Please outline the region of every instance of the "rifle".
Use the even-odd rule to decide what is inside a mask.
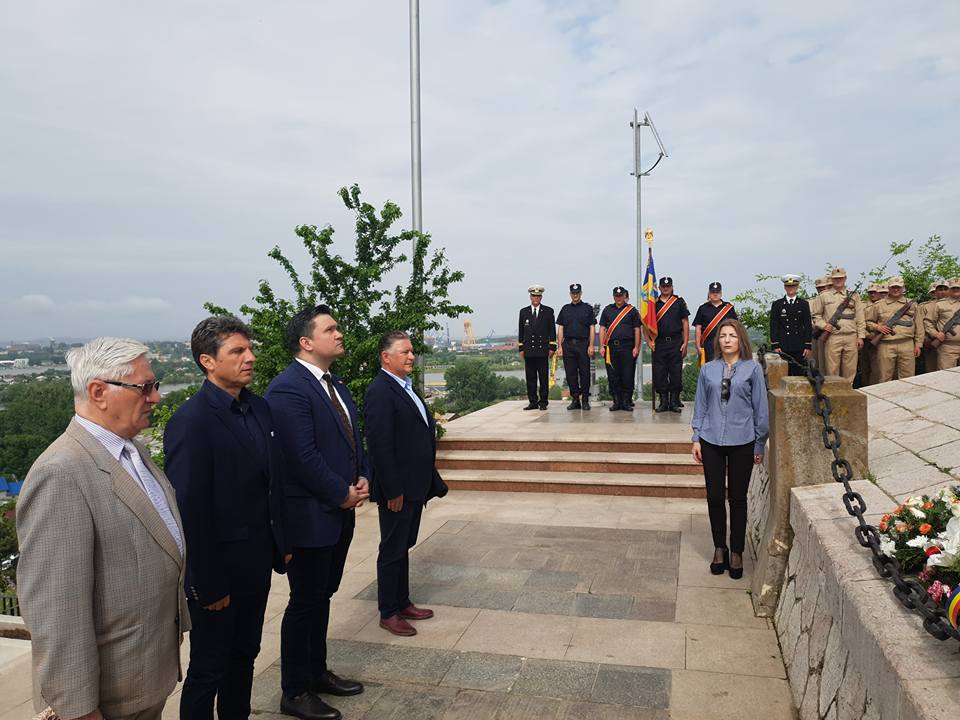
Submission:
[[[958,310],[944,326],[941,332],[955,336],[957,333],[956,329],[957,325],[960,325],[960,310]],[[930,344],[932,348],[937,348],[943,343],[937,338],[933,338]]]
[[[838,327],[838,323],[843,313],[850,305],[854,293],[859,294],[859,284],[853,291],[848,291],[845,298],[831,317],[828,323],[835,329]],[[833,333],[822,332],[821,334],[817,339],[821,342],[825,343],[827,338]]]
[[[909,328],[912,324],[902,320],[902,318],[909,309],[915,305],[914,301],[909,301],[902,307],[886,322],[879,324],[884,324],[891,328],[890,336],[895,334],[895,325],[901,325]],[[878,331],[868,340],[873,346],[877,347],[884,336],[882,332]],[[915,316],[914,321],[917,321]]]

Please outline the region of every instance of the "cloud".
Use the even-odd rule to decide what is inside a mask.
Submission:
[[[29,294],[19,297],[16,301],[16,305],[21,309],[28,312],[47,312],[55,309],[55,303],[49,296],[41,294]]]
[[[547,285],[546,303],[561,305],[569,282],[582,282],[587,301],[606,301],[609,287],[636,282],[635,201],[629,121],[634,107],[651,112],[671,154],[643,183],[643,223],[656,229],[655,263],[695,305],[710,281],[720,279],[731,294],[753,285],[754,273],[806,272],[815,276],[828,261],[856,272],[883,261],[888,243],[940,232],[955,253],[960,230],[960,148],[960,5],[868,2],[781,4],[747,0],[715,5],[689,0],[465,1],[421,5],[424,224],[455,266],[468,272],[454,299],[474,306],[473,327],[509,331],[531,281]],[[152,5],[108,2],[53,3],[41,1],[12,6],[0,28],[0,156],[0,239],[6,271],[4,297],[98,298],[48,307],[41,332],[98,333],[143,333],[136,314],[150,312],[156,337],[186,337],[208,299],[235,308],[252,297],[262,276],[275,282],[279,295],[292,295],[266,252],[278,243],[299,263],[305,258],[292,229],[297,224],[335,225],[338,251],[346,254],[354,220],[335,197],[336,188],[357,180],[371,203],[390,199],[410,209],[407,5],[374,3],[235,2],[229,14],[184,0]],[[25,312],[4,328],[13,335],[40,332],[39,323]],[[655,159],[653,137],[643,135],[644,165]]]

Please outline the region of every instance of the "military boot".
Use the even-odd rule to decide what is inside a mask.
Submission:
[[[589,394],[582,395],[581,404],[582,410],[587,411],[592,410],[589,401]]]
[[[571,403],[567,406],[567,410],[576,410],[581,409],[581,403],[579,395],[571,395]]]
[[[675,413],[682,413],[682,404],[680,400],[681,391],[672,391],[670,394],[669,410]]]
[[[626,393],[622,395],[621,403],[622,409],[630,412],[634,411],[635,406],[632,397],[632,393]]]
[[[614,393],[612,396],[612,403],[608,410],[615,411],[622,410],[621,401],[621,395],[618,393]]]
[[[661,413],[672,409],[670,401],[668,399],[668,393],[664,392],[658,392],[659,404],[654,411],[657,413]]]

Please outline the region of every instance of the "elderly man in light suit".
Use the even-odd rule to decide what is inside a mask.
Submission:
[[[67,353],[77,412],[64,433],[38,458],[27,475],[17,507],[17,528],[21,553],[17,579],[18,595],[33,644],[34,703],[38,711],[48,705],[63,719],[153,720],[160,718],[165,701],[180,677],[179,644],[190,623],[183,590],[184,568],[183,532],[173,490],[143,445],[133,439],[148,426],[152,408],[160,399],[158,383],[147,358],[148,347],[131,340],[101,337]]]

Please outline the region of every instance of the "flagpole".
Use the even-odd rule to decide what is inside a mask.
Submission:
[[[637,109],[635,107],[632,126],[634,130],[634,174],[636,178],[637,209],[636,216],[636,290],[635,303],[640,303],[642,299],[643,268],[642,245],[641,181],[642,175],[640,166],[641,156],[641,150],[640,123]],[[643,351],[645,343],[644,335],[641,328],[640,347],[638,358],[637,382],[638,396],[642,401],[642,395],[644,383],[643,360]],[[637,305],[638,313],[640,308]]]

